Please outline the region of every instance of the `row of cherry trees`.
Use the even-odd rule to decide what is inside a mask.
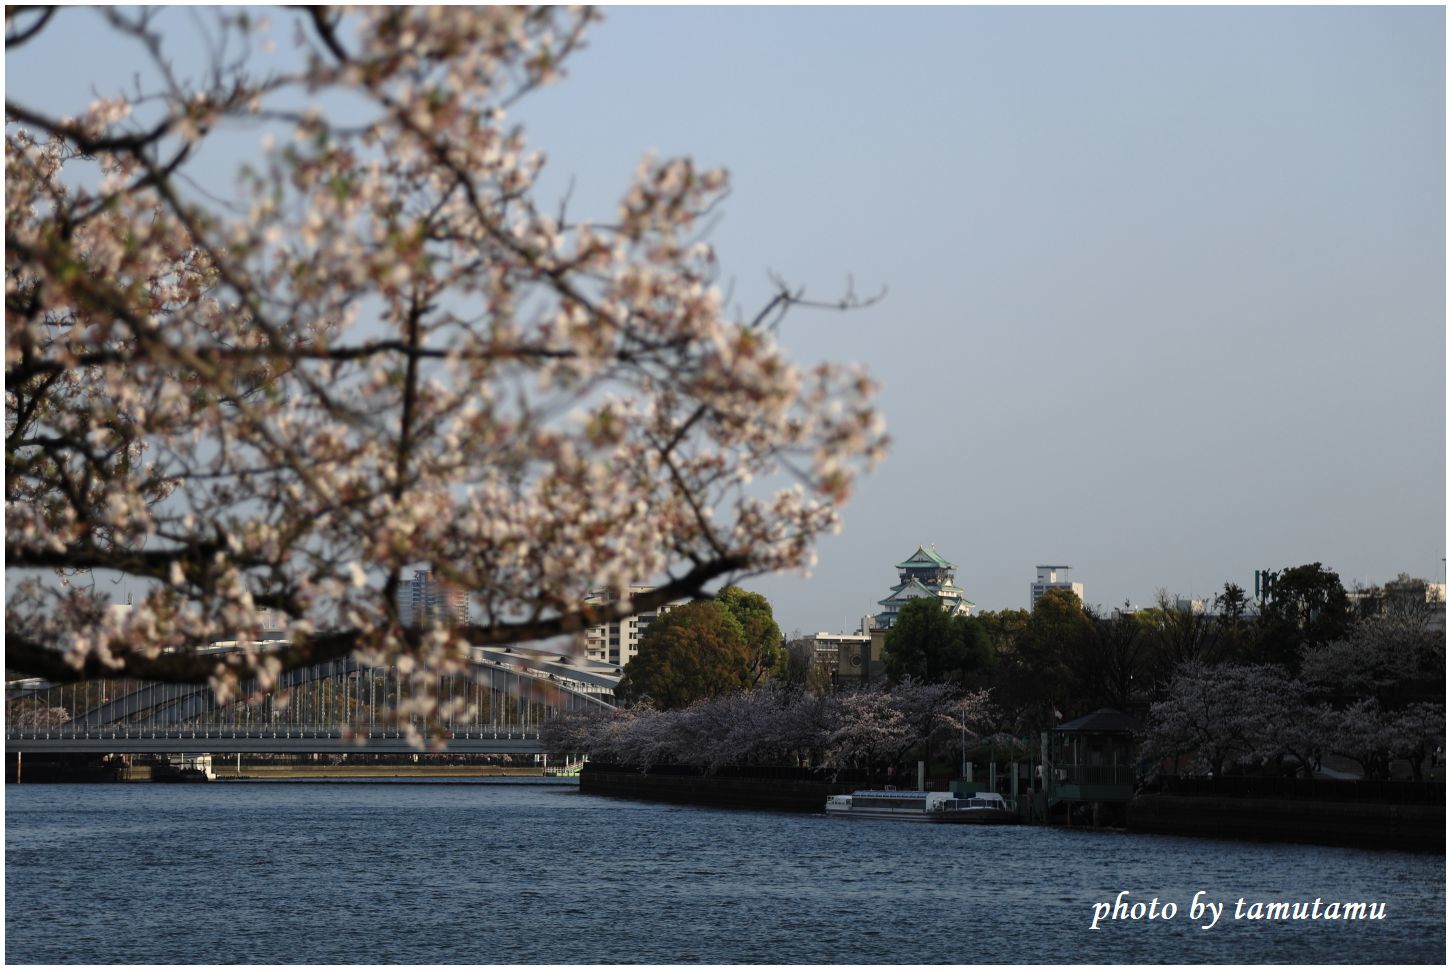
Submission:
[[[616,710],[565,714],[545,725],[541,738],[552,752],[585,753],[597,760],[644,768],[664,764],[700,765],[710,770],[727,765],[792,765],[813,767],[874,769],[900,762],[912,748],[956,739],[965,731],[975,734],[990,715],[987,692],[960,693],[953,686],[905,681],[892,687],[877,687],[827,696],[775,684],[701,700],[685,708],[661,711],[641,704]]]
[[[1422,780],[1427,756],[1445,743],[1445,705],[1440,699],[1445,667],[1445,636],[1426,627],[1424,616],[1412,611],[1392,611],[1360,620],[1340,639],[1302,649],[1298,676],[1275,664],[1207,664],[1194,660],[1178,666],[1160,700],[1151,706],[1144,752],[1149,759],[1173,764],[1175,770],[1222,775],[1228,770],[1288,770],[1310,776],[1328,753],[1357,762],[1366,778],[1390,778],[1393,762],[1406,761],[1413,778]]]

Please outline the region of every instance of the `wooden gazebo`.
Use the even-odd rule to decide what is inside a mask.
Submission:
[[[1055,727],[1051,760],[1054,774],[1052,797],[1055,801],[1078,802],[1126,802],[1132,797],[1135,779],[1134,756],[1134,738],[1140,727],[1133,717],[1113,709],[1104,708]]]

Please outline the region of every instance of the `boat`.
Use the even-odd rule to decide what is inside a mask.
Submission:
[[[959,796],[949,792],[882,790],[863,790],[829,797],[825,806],[826,813],[833,816],[969,824],[1012,824],[1020,821],[1012,803],[998,794],[987,792]]]
[[[212,769],[212,759],[210,755],[165,758],[151,766],[151,780],[155,782],[205,782],[215,780],[216,776]]]

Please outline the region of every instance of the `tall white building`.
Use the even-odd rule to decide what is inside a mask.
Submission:
[[[436,622],[448,626],[458,626],[467,625],[469,621],[469,596],[468,591],[436,578],[431,570],[415,570],[412,578],[404,583],[399,590],[400,615],[405,626],[422,626]]]
[[[1082,604],[1084,601],[1084,584],[1069,581],[1065,578],[1060,578],[1060,573],[1065,573],[1073,567],[1065,565],[1036,565],[1037,577],[1030,587],[1030,610],[1035,609],[1042,596],[1049,590],[1067,590],[1073,592]]]
[[[586,654],[588,659],[603,662],[622,667],[637,655],[640,642],[652,622],[661,614],[669,611],[672,605],[589,628],[586,633]],[[584,599],[587,605],[601,605],[612,601],[616,598],[610,590],[597,590]],[[653,590],[655,586],[635,585],[628,588],[627,593],[630,597]]]

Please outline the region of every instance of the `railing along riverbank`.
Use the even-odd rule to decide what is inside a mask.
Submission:
[[[1444,783],[1390,780],[1281,778],[1253,776],[1225,776],[1214,778],[1167,778],[1146,789],[1142,793],[1208,797],[1237,797],[1298,799],[1320,801],[1439,805],[1446,805],[1446,788]]]

